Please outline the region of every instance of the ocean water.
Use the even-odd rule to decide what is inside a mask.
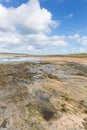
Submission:
[[[25,62],[23,61],[32,62],[37,62],[41,60],[38,58],[33,58],[21,57],[7,56],[0,56],[0,64],[3,63],[17,62]]]

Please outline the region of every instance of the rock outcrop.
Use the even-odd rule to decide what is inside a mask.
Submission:
[[[64,61],[58,62],[57,61],[53,62],[28,63],[18,63],[0,64],[0,130],[87,130],[87,65],[81,64],[74,62],[68,62]]]

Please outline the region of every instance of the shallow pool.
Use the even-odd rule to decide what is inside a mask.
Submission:
[[[28,57],[30,58],[26,57],[22,57],[8,56],[0,56],[0,63],[4,63],[17,62],[22,62],[26,61],[31,62],[37,62],[41,60],[38,58],[32,58]]]

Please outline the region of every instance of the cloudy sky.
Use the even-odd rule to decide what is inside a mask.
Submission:
[[[19,53],[40,54],[60,54],[79,53],[87,53],[87,0],[0,0],[0,52]]]

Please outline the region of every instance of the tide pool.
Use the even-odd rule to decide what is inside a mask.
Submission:
[[[38,58],[34,58],[22,57],[8,56],[0,56],[0,63],[4,63],[17,62],[26,62],[24,61],[31,62],[37,62],[41,60]]]

